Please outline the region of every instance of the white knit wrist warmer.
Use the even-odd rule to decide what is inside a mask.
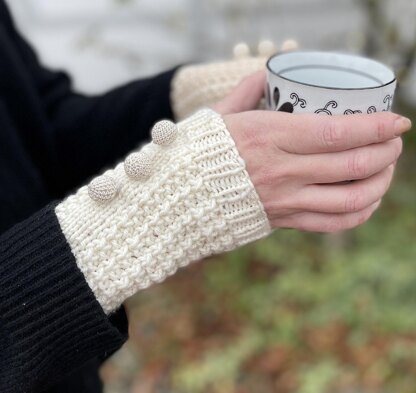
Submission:
[[[106,313],[113,311],[127,298],[154,283],[162,281],[180,267],[207,256],[231,250],[269,234],[271,229],[262,205],[231,137],[221,117],[211,110],[201,110],[190,118],[178,124],[177,133],[168,124],[156,125],[153,134],[153,141],[112,170],[107,171],[87,186],[83,187],[56,207],[56,214],[78,264],[92,290]]]
[[[213,105],[222,99],[228,94],[240,83],[243,78],[252,74],[257,71],[266,69],[266,57],[249,57],[245,58],[226,62],[186,66],[179,69],[172,82],[171,96],[171,100],[174,113],[177,119],[183,119],[201,108]]]

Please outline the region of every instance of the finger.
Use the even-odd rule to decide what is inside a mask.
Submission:
[[[272,222],[272,226],[276,228],[293,228],[303,231],[314,232],[333,233],[354,228],[366,222],[378,208],[381,202],[381,199],[370,206],[358,212],[343,214],[333,214],[309,212],[295,214],[291,216]]]
[[[265,71],[259,71],[243,79],[241,83],[227,96],[213,107],[214,110],[222,115],[243,112],[255,109],[260,101],[264,94],[264,88],[266,80],[266,75]]]
[[[327,116],[312,114],[300,114],[296,115],[280,112],[265,111],[252,117],[248,116],[246,123],[246,128],[251,129],[255,128],[260,133],[271,135],[276,146],[286,152],[300,154],[335,152],[342,151],[394,139],[410,129],[412,121],[399,115],[388,112],[378,113],[367,115],[361,114],[345,116]]]
[[[390,185],[394,170],[394,164],[369,178],[345,184],[319,185],[311,185],[306,187],[299,195],[297,201],[292,202],[299,210],[326,213],[352,213],[360,211],[371,205],[383,197]]]
[[[390,165],[395,163],[399,157],[402,151],[402,142],[401,138],[397,138],[386,142],[336,153],[327,153],[307,155],[298,155],[294,156],[292,164],[302,169],[302,175],[308,184],[319,183],[334,183],[351,180],[366,179],[378,173]]]

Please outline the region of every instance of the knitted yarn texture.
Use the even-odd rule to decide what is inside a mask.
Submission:
[[[173,110],[177,119],[183,119],[203,107],[211,106],[226,96],[240,83],[243,78],[252,74],[260,70],[265,70],[267,57],[248,57],[226,62],[186,66],[179,69],[172,82],[171,99]]]
[[[83,187],[56,207],[55,212],[79,267],[105,312],[110,313],[119,307],[125,299],[174,273],[177,269],[201,258],[233,249],[268,235],[271,229],[263,207],[233,140],[220,115],[205,108],[177,125],[177,134],[170,144],[160,146],[153,142],[141,147],[140,152],[151,158],[151,176],[137,179],[126,174],[124,162],[103,174],[114,180],[119,189],[113,200],[97,202],[89,196],[88,186]]]

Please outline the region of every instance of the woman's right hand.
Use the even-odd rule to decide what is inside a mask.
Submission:
[[[262,111],[251,111],[240,113],[223,115],[224,121],[236,144],[241,156],[246,162],[248,172],[262,202],[272,227],[277,228],[295,228],[301,230],[319,232],[333,232],[349,229],[365,222],[378,207],[391,182],[396,162],[402,152],[402,142],[400,136],[411,127],[410,121],[396,114],[390,113],[380,113],[368,115],[328,116],[309,114],[296,115],[278,112]]]
[[[221,114],[241,156],[246,162],[247,170],[261,200],[273,228],[292,228],[316,232],[334,232],[352,228],[365,222],[378,207],[391,182],[396,162],[401,153],[402,145],[401,135],[412,127],[410,120],[396,114],[386,112],[367,115],[331,116],[311,114],[291,114],[269,111],[251,111],[256,108],[264,92],[265,72],[261,71],[245,78],[236,89],[214,106],[214,110]]]

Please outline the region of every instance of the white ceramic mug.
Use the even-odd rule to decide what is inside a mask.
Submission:
[[[359,113],[371,113],[391,110],[397,82],[393,71],[381,63],[370,59],[354,55],[326,52],[289,52],[275,55],[270,58],[267,65],[266,105],[268,109],[293,113],[314,113],[328,115],[345,115]]]

